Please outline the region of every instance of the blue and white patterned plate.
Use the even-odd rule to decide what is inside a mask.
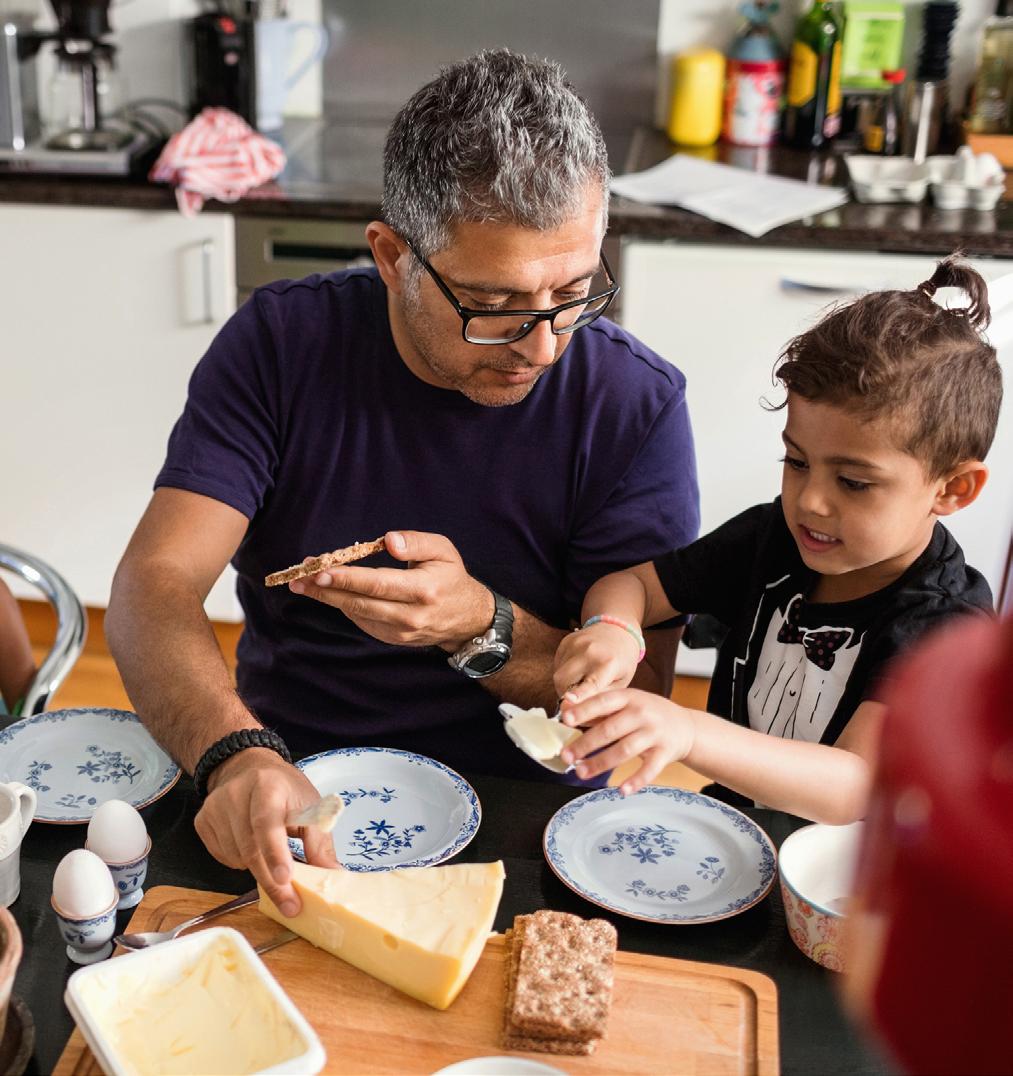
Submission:
[[[381,871],[396,867],[429,866],[443,862],[463,849],[477,833],[481,817],[480,803],[472,787],[459,774],[431,758],[401,750],[364,747],[331,750],[310,756],[296,763],[322,796],[337,793],[345,804],[332,832],[337,859],[352,871]],[[305,857],[301,839],[288,839],[293,856],[303,861]]]
[[[163,796],[177,781],[181,771],[168,755],[158,746],[133,712],[102,708],[81,708],[45,712],[17,721],[0,732],[0,780],[21,782],[37,791],[36,822],[80,823],[89,821],[97,805],[112,799],[122,799],[138,809]]]
[[[550,867],[565,884],[592,903],[629,917],[664,924],[688,924],[709,922],[736,915],[760,901],[769,891],[776,877],[776,853],[768,836],[747,816],[716,799],[679,788],[648,786],[626,799],[614,788],[595,790],[570,802],[554,814],[544,833],[543,850]]]

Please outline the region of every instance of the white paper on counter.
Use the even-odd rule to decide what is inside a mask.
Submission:
[[[613,178],[611,188],[614,193],[639,202],[679,206],[757,237],[783,224],[835,208],[849,201],[847,191],[843,188],[820,186],[786,178],[762,174],[681,154],[676,154],[646,171]]]

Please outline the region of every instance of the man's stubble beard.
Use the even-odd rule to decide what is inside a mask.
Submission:
[[[422,309],[417,296],[409,294],[402,295],[403,324],[415,353],[421,362],[451,389],[459,392],[473,402],[486,407],[510,406],[523,401],[537,383],[538,377],[527,384],[491,389],[477,385],[454,369],[443,364],[435,341],[444,334],[442,330],[435,329],[430,318]],[[482,345],[471,345],[477,349],[490,352],[490,359],[497,355],[499,349]],[[492,362],[482,365],[487,368],[498,369],[516,369],[516,358],[511,365],[500,367]],[[480,367],[473,372],[479,373]]]

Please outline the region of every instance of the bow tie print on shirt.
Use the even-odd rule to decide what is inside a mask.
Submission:
[[[813,630],[798,627],[802,601],[800,597],[796,597],[790,604],[785,614],[784,622],[778,632],[777,641],[783,643],[801,643],[809,661],[824,671],[832,670],[835,660],[835,652],[848,642],[852,633],[849,629],[826,628]]]

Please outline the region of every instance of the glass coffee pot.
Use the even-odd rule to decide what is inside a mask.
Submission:
[[[106,42],[62,40],[56,51],[56,67],[49,86],[46,132],[46,145],[49,149],[83,151],[107,151],[122,148],[132,137],[128,131],[107,126],[105,121],[114,115],[123,101],[123,90],[114,60],[115,48]]]

